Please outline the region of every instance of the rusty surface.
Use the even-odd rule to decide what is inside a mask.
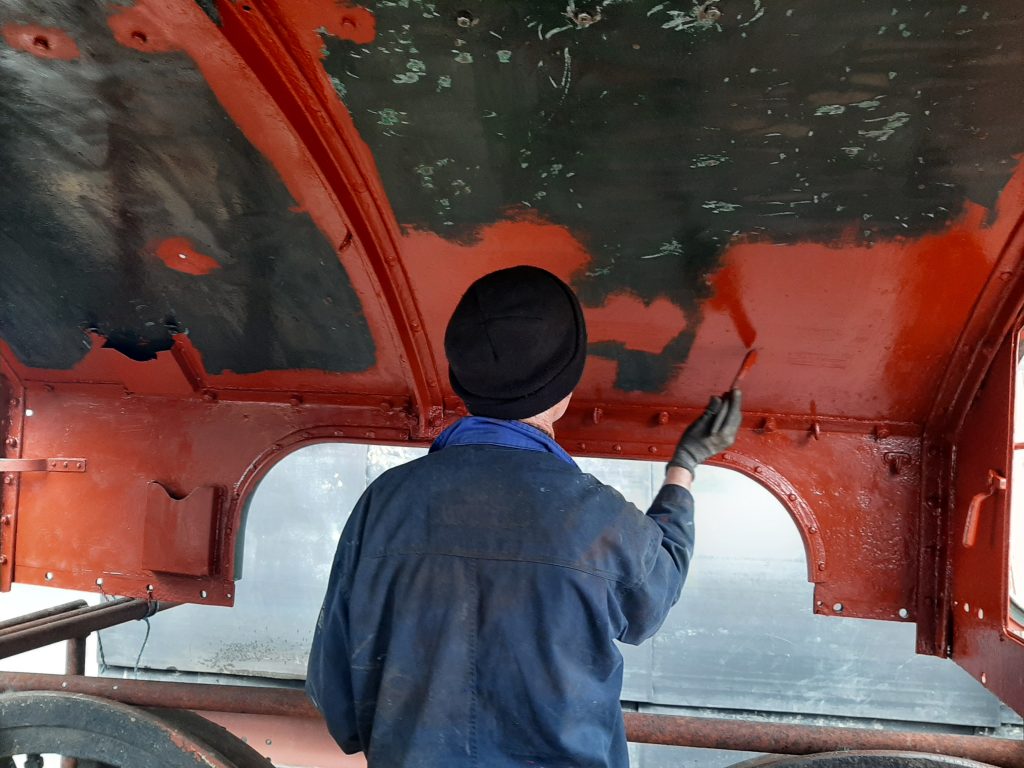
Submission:
[[[580,292],[590,331],[591,359],[558,437],[572,454],[651,459],[667,457],[682,427],[730,377],[741,354],[757,346],[758,363],[743,380],[747,416],[736,448],[716,461],[764,483],[790,511],[804,540],[816,612],[917,622],[919,651],[954,657],[1020,709],[1024,653],[1005,627],[1006,493],[985,500],[973,548],[960,547],[968,508],[991,470],[1010,471],[988,448],[1008,418],[1007,339],[1020,321],[1024,290],[1024,140],[1011,116],[1023,106],[1024,20],[1017,3],[850,4],[826,26],[807,0],[785,10],[742,1],[712,17],[655,3],[605,4],[596,13],[544,3],[396,3],[139,1],[119,5],[14,0],[0,9],[0,160],[8,174],[0,199],[4,278],[0,285],[0,460],[80,456],[89,471],[67,474],[4,472],[0,505],[0,590],[15,581],[87,589],[180,602],[230,604],[246,499],[275,460],[304,445],[329,440],[423,444],[463,412],[447,383],[441,340],[447,315],[469,282],[490,270],[525,262],[552,269]]]
[[[30,620],[0,630],[0,658],[4,658],[58,642],[84,637],[92,632],[132,620],[144,618],[153,614],[158,610],[171,607],[168,603],[163,605],[143,600],[128,598],[119,598],[112,601],[58,613],[50,616]]]
[[[852,749],[899,750],[965,757],[1005,768],[1024,768],[1024,742],[984,737],[799,725],[750,721],[656,715],[625,712],[627,738],[630,742],[729,750],[791,754],[808,754]],[[319,713],[302,691],[289,689],[159,682],[18,673],[4,673],[0,678],[0,689],[11,691],[36,690],[61,690],[109,698],[140,707],[179,708],[212,712],[283,717],[321,722]]]

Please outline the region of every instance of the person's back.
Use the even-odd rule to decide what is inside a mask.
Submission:
[[[692,544],[692,501],[688,491],[672,485],[658,497],[657,515],[669,534],[611,489],[552,453],[484,445],[455,445],[394,470],[377,480],[354,511],[350,525],[360,530],[358,542],[343,550],[333,578],[347,580],[347,613],[325,604],[321,637],[346,637],[345,647],[314,647],[319,664],[311,668],[310,687],[329,724],[346,723],[352,732],[333,731],[343,747],[366,750],[375,766],[624,766],[628,764],[620,703],[622,659],[612,639],[637,643],[655,631],[678,596]],[[350,674],[351,692],[338,699],[330,681]],[[678,562],[659,565],[658,553],[663,544],[671,548]]]
[[[732,443],[741,420],[739,391],[715,399],[684,434],[667,468],[665,484],[646,515],[579,468],[554,440],[554,423],[564,414],[585,364],[587,341],[582,309],[571,289],[554,275],[534,267],[517,267],[489,274],[473,284],[459,302],[444,335],[452,386],[472,414],[443,431],[426,457],[381,475],[363,494],[342,534],[309,659],[307,691],[325,717],[333,737],[346,752],[365,751],[371,768],[557,766],[625,768],[628,758],[620,703],[622,660],[613,640],[637,643],[656,631],[679,595],[693,547],[693,504],[689,489],[697,465]]]

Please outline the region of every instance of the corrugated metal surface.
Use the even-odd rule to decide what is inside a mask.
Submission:
[[[760,485],[727,470],[701,468],[697,485],[698,524],[697,552],[683,596],[656,637],[639,648],[625,647],[626,671],[623,699],[646,704],[925,722],[971,726],[996,726],[1004,719],[998,701],[959,668],[943,660],[915,655],[913,625],[816,616],[811,613],[811,585],[807,583],[803,548],[796,530],[783,508]],[[140,662],[143,667],[300,679],[336,544],[349,510],[367,483],[384,470],[423,451],[382,447],[322,445],[307,448],[284,459],[261,484],[248,515],[242,580],[235,609],[184,606],[156,616]],[[581,465],[643,507],[661,482],[662,464],[582,460]],[[144,627],[137,624],[102,633],[107,664],[133,667],[143,641]]]

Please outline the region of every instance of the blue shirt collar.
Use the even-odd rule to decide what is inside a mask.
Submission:
[[[523,422],[504,420],[475,416],[470,416],[459,420],[442,432],[431,446],[430,452],[434,452],[450,446],[467,445],[487,445],[549,453],[577,468],[573,459],[550,437],[542,431]]]

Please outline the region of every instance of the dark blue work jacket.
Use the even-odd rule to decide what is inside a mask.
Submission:
[[[622,659],[613,639],[636,644],[655,633],[680,594],[693,546],[693,500],[687,489],[666,485],[645,516],[612,488],[584,473],[543,433],[518,423],[471,418],[461,421],[440,439],[442,449],[385,473],[369,486],[353,511],[340,540],[311,653],[306,690],[325,717],[331,733],[345,752],[365,751],[371,768],[414,766],[425,768],[543,766],[550,768],[599,768],[629,765],[621,707]]]

